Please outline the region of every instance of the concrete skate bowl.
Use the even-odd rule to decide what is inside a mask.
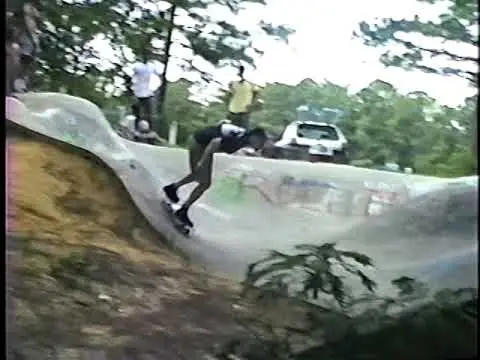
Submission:
[[[370,253],[381,269],[380,274],[399,274],[403,271],[418,271],[446,257],[459,256],[448,249],[458,248],[458,237],[437,239],[433,235],[422,233],[422,227],[413,225],[411,233],[394,232],[395,224],[414,224],[421,219],[407,201],[418,187],[443,187],[444,179],[384,172],[331,164],[313,164],[301,162],[218,155],[215,162],[214,183],[211,189],[192,210],[192,217],[197,226],[194,238],[187,240],[177,234],[163,216],[159,206],[160,186],[183,175],[187,170],[186,152],[180,149],[164,148],[130,142],[116,135],[98,108],[90,102],[63,94],[42,93],[25,95],[22,102],[27,106],[21,116],[17,114],[10,120],[34,131],[92,152],[112,168],[125,185],[136,205],[155,228],[201,263],[213,270],[217,270],[241,277],[246,265],[256,260],[271,249],[287,251],[299,243],[316,243],[337,239],[345,247]],[[476,259],[475,236],[468,238],[469,244],[463,248]],[[440,213],[431,213],[432,222],[445,222]],[[440,194],[436,193],[431,195],[433,200]],[[451,194],[452,190],[447,190],[444,196]],[[476,192],[476,185],[469,185]],[[422,212],[431,211],[427,206]],[[476,233],[476,212],[474,224]],[[358,236],[361,232],[369,235]]]

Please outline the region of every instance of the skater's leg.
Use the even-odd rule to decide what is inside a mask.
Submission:
[[[197,201],[210,186],[210,183],[200,183],[191,193],[186,201],[179,210],[176,211],[175,214],[181,221],[191,227],[195,226],[188,216],[188,211],[191,205]]]
[[[164,187],[163,189],[166,195],[171,202],[177,203],[179,200],[177,193],[178,188],[182,186],[198,180],[198,175],[196,167],[199,160],[203,154],[204,149],[197,144],[193,138],[190,138],[188,143],[189,151],[189,159],[190,173],[183,178]]]
[[[188,210],[204,193],[211,185],[211,181],[213,166],[213,154],[208,160],[201,168],[197,169],[197,178],[199,183],[197,187],[192,191],[188,198],[182,206],[175,214],[184,222],[193,228],[193,224],[188,215]]]
[[[198,174],[197,165],[203,154],[204,148],[198,145],[194,139],[190,138],[188,141],[189,155],[189,163],[190,173],[183,178],[172,184],[178,189],[180,187],[195,181],[199,181],[199,177],[202,176]]]
[[[210,183],[200,183],[200,184],[196,186],[189,196],[188,198],[183,205],[183,207],[188,209],[192,205],[198,200],[211,185]]]
[[[213,157],[212,155],[204,165],[201,168],[197,169],[196,176],[196,180],[199,183],[190,194],[188,198],[182,206],[179,212],[180,217],[185,221],[193,226],[189,218],[187,213],[189,209],[205,192],[211,185],[211,181],[213,166]]]

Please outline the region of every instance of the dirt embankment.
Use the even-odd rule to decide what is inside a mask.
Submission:
[[[18,140],[8,145],[9,171],[9,186],[8,225],[10,233],[8,244],[8,276],[9,298],[13,306],[14,325],[9,328],[9,344],[15,359],[79,359],[86,352],[99,359],[196,359],[212,345],[221,341],[236,329],[233,320],[238,307],[232,305],[238,302],[236,291],[231,283],[207,275],[167,247],[160,236],[150,227],[135,207],[120,182],[101,166],[83,157],[56,145],[29,138]]]

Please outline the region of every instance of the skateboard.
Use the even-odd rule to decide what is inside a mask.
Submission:
[[[176,209],[174,204],[172,204],[166,200],[163,200],[162,203],[172,223],[177,230],[181,233],[186,236],[189,236],[193,228],[189,226],[180,220],[174,213],[177,209]]]

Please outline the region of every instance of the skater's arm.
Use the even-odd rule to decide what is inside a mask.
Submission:
[[[197,168],[201,168],[206,161],[210,156],[214,156],[212,155],[219,150],[221,143],[221,138],[214,138],[205,149],[197,165]]]

